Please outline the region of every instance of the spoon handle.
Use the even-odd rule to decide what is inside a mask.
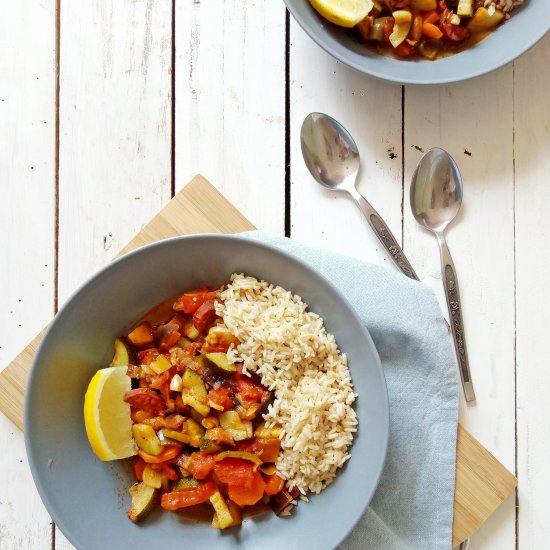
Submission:
[[[462,315],[462,309],[459,296],[459,290],[455,267],[448,247],[443,234],[437,234],[438,243],[440,247],[442,275],[448,308],[451,327],[459,369],[466,401],[471,403],[476,399],[471,377],[466,348],[464,329]]]
[[[420,280],[388,227],[381,217],[368,201],[354,188],[351,194],[356,201],[359,207],[377,236],[383,246],[402,273],[411,279]]]

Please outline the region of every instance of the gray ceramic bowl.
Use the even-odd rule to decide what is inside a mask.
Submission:
[[[375,491],[385,458],[388,436],[389,415],[385,381],[374,345],[353,309],[328,281],[297,259],[268,246],[233,236],[203,235],[170,239],[142,248],[119,259],[98,273],[75,293],[54,319],[35,357],[28,385],[25,408],[25,442],[33,477],[46,508],[69,540],[79,549],[104,549],[199,548],[232,549],[237,542],[242,549],[277,549],[332,548],[342,540],[360,517]],[[103,463],[95,457],[87,440],[83,419],[83,401],[86,388],[95,371],[106,366],[112,355],[113,337],[126,331],[146,310],[178,292],[205,284],[220,285],[235,271],[244,272],[280,285],[302,296],[314,311],[324,317],[328,330],[335,334],[341,348],[347,355],[358,398],[356,409],[359,419],[359,430],[352,448],[352,457],[331,486],[307,503],[300,503],[292,518],[279,518],[269,513],[246,520],[241,528],[219,532],[206,523],[192,523],[173,513],[154,512],[141,525],[134,525],[124,516],[130,502],[127,489],[133,481],[121,463]]]
[[[325,20],[312,8],[308,0],[284,0],[287,7],[298,23],[317,44],[337,59],[359,71],[389,81],[406,84],[442,84],[464,80],[490,72],[510,62],[525,52],[543,37],[550,28],[550,19],[548,15],[548,2],[544,0],[526,0],[523,7],[514,11],[511,19],[474,47],[455,55],[434,61],[423,60],[405,61],[377,54],[370,51],[357,41],[352,30],[339,27]]]

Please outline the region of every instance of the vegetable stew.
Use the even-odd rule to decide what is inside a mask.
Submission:
[[[111,366],[127,365],[133,388],[123,396],[131,408],[132,432],[138,455],[132,460],[136,482],[130,489],[132,504],[127,516],[134,522],[141,520],[158,501],[164,510],[174,511],[207,504],[211,511],[212,527],[222,529],[239,525],[244,511],[258,504],[270,505],[276,513],[287,512],[295,501],[296,492],[289,493],[275,466],[280,450],[281,427],[266,427],[262,416],[273,397],[256,376],[244,375],[240,364],[231,362],[227,355],[229,348],[239,343],[216,313],[216,290],[205,287],[185,294],[170,302],[170,307],[158,306],[124,337],[115,339],[115,352]]]
[[[355,28],[360,41],[374,48],[380,53],[392,55],[400,59],[421,58],[433,60],[453,54],[472,46],[484,38],[509,16],[494,5],[486,7],[477,0],[373,0],[373,7],[369,13]]]

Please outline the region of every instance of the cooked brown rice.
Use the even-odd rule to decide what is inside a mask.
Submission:
[[[301,298],[282,288],[241,274],[233,274],[229,285],[219,294],[222,301],[217,303],[217,314],[222,316],[226,325],[242,342],[237,348],[228,350],[229,359],[243,361],[243,372],[252,371],[260,376],[263,384],[275,392],[275,398],[264,418],[268,426],[279,423],[283,428],[282,450],[277,463],[278,472],[287,480],[289,488],[297,487],[304,496],[307,491],[318,493],[333,481],[337,471],[350,457],[348,450],[357,426],[357,417],[352,405],[356,398],[348,369],[346,355],[340,354],[334,336],[326,332],[322,318],[308,310]]]
[[[494,12],[495,9],[499,9],[506,14],[507,17],[509,17],[510,13],[516,8],[520,6],[524,3],[524,0],[476,0],[474,4],[474,8],[483,7],[488,8],[489,12]]]

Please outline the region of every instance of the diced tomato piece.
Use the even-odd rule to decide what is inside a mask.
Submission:
[[[217,352],[226,353],[228,350],[230,345],[229,344],[221,343],[218,343],[214,344],[208,344],[207,350],[202,350],[206,353],[212,353]]]
[[[170,480],[175,481],[179,479],[179,475],[173,467],[166,463],[163,463],[164,468],[163,469],[164,474],[170,479]]]
[[[222,386],[215,387],[210,390],[208,394],[208,399],[221,406],[226,410],[233,408],[234,404],[232,400],[232,392],[231,388],[227,386],[221,385]]]
[[[255,438],[241,441],[236,443],[236,449],[252,453],[260,457],[265,462],[276,462],[278,456],[280,451],[280,440],[277,438]]]
[[[469,38],[471,34],[470,30],[466,27],[459,25],[455,25],[451,23],[451,18],[452,12],[446,8],[445,11],[441,14],[439,27],[440,29],[448,40],[455,43],[461,42]]]
[[[176,311],[183,311],[186,313],[195,313],[204,302],[208,300],[213,300],[217,297],[217,292],[212,292],[208,290],[198,290],[193,292],[185,293],[174,302],[173,309]]]
[[[201,333],[205,333],[208,327],[216,320],[217,316],[215,309],[215,300],[206,300],[196,311],[193,316],[193,322],[196,329]]]
[[[184,352],[192,357],[197,356],[199,353],[201,349],[203,344],[200,342],[193,342],[184,348]]]
[[[214,471],[219,480],[224,483],[241,486],[246,488],[250,488],[254,480],[254,465],[252,462],[239,458],[235,458],[229,457],[215,463],[214,467]]]
[[[168,461],[178,456],[181,451],[181,446],[172,445],[170,446],[166,446],[162,453],[156,456],[151,454],[147,453],[141,449],[138,449],[138,453],[141,458],[146,462],[152,464],[157,464]]]
[[[174,481],[180,478],[177,473],[171,465],[165,462],[157,464],[152,464],[152,468],[156,470],[161,471],[170,480]]]
[[[149,348],[138,352],[138,358],[141,364],[148,365],[152,362],[159,357],[160,354],[157,348]]]
[[[373,25],[374,17],[368,16],[358,23],[357,23],[355,27],[359,33],[361,38],[365,42],[369,40],[369,36]]]
[[[179,340],[181,336],[179,329],[179,324],[170,322],[163,325],[158,326],[154,331],[154,336],[160,350],[163,351],[167,351],[176,344]]]
[[[170,320],[168,324],[176,326],[178,331],[182,332],[183,329],[188,321],[187,316],[177,313],[170,319]]]
[[[169,380],[167,380],[161,385],[159,389],[169,411],[172,412],[175,410],[175,404],[174,400],[171,399],[170,392],[170,384]]]
[[[196,451],[190,455],[190,460],[187,466],[187,468],[192,475],[197,479],[206,479],[215,466],[215,456],[206,452]]]
[[[150,387],[156,389],[160,389],[166,382],[170,380],[170,371],[166,371],[159,375],[153,375],[151,378]]]
[[[180,338],[181,338],[181,333],[176,330],[172,332],[162,341],[161,345],[161,349],[168,350],[177,344]]]
[[[256,504],[263,496],[265,488],[265,481],[259,472],[253,472],[253,480],[250,487],[246,487],[232,484],[228,485],[228,493],[231,500],[240,506]]]
[[[260,402],[266,390],[256,384],[249,378],[244,376],[238,378],[236,382],[237,390],[246,401],[253,401]]]
[[[400,57],[404,58],[414,56],[417,52],[416,47],[411,45],[406,41],[404,41],[396,47],[394,49],[395,54]]]
[[[384,31],[383,33],[384,41],[387,45],[391,46],[391,42],[389,38],[393,31],[395,21],[394,21],[393,17],[387,17],[384,24]]]
[[[144,388],[131,389],[124,394],[123,400],[128,403],[132,407],[151,412],[156,415],[163,414],[166,412],[166,405],[162,397],[152,389]]]
[[[200,486],[195,488],[184,489],[168,493],[164,493],[161,498],[161,507],[167,510],[175,510],[186,507],[193,506],[208,501],[211,496],[216,492],[216,485],[212,482],[207,482]]]
[[[146,463],[142,458],[139,457],[135,460],[134,465],[134,471],[137,481],[143,481],[143,472],[147,464]]]
[[[241,441],[236,442],[236,449],[240,451],[242,451],[249,452],[253,454],[257,454],[256,438],[252,438],[252,439],[241,440]]]
[[[277,494],[283,489],[284,485],[284,481],[281,477],[276,474],[271,475],[265,475],[264,478],[266,484],[265,487],[265,493],[270,496]]]
[[[437,10],[430,10],[432,11],[422,13],[423,21],[425,23],[429,23],[433,24],[437,22],[439,19],[439,14]]]

